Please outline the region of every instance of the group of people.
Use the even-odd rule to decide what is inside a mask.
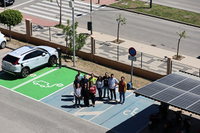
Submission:
[[[125,77],[121,76],[121,81],[118,81],[114,76],[114,74],[111,74],[110,78],[107,72],[106,72],[104,77],[100,76],[97,78],[95,78],[93,72],[88,80],[86,75],[82,76],[81,71],[78,71],[78,73],[75,77],[74,84],[73,83],[74,89],[74,98],[73,102],[75,102],[75,108],[81,108],[80,104],[80,100],[83,99],[84,101],[84,106],[86,107],[90,107],[89,100],[91,97],[92,105],[94,108],[95,106],[95,99],[97,91],[98,90],[99,99],[106,98],[106,93],[107,95],[108,100],[112,100],[114,95],[114,99],[117,103],[116,96],[116,86],[119,85],[118,90],[120,96],[120,100],[119,103],[123,104],[125,101],[125,95],[127,87],[127,83],[125,81]],[[109,94],[110,91],[110,96]]]

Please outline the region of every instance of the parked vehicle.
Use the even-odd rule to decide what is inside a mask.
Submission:
[[[6,41],[7,43],[5,36],[5,35],[0,32],[0,48],[2,49],[6,47]]]
[[[0,5],[3,6],[4,6],[4,2],[6,5],[10,5],[14,3],[16,1],[14,0],[0,0]]]
[[[14,74],[15,75],[19,75],[22,77],[27,77],[31,71],[37,68],[47,64],[52,67],[55,63],[58,57],[58,53],[56,49],[46,46],[39,46],[35,47],[29,46],[23,46],[11,52],[5,56],[2,60],[2,70],[8,73]]]
[[[163,119],[165,119],[167,117],[168,113],[169,105],[164,103],[161,103],[161,105],[159,105],[159,112],[155,113],[149,115],[149,120],[148,125],[150,130],[154,130],[152,129],[159,124],[162,120]]]

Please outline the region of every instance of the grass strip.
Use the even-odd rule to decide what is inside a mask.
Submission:
[[[200,14],[198,13],[193,12],[180,9],[169,7],[161,5],[156,4],[152,4],[152,8],[150,8],[150,6],[148,2],[139,1],[139,0],[134,1],[130,0],[122,0],[118,2],[110,5],[111,6],[120,8],[130,10],[144,13],[157,16],[174,20],[180,21],[191,24],[195,25],[199,25],[200,27]]]

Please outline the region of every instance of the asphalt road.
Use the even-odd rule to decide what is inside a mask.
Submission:
[[[118,16],[120,14],[127,19],[126,24],[127,25],[120,26],[120,37],[126,39],[134,41],[143,43],[149,45],[153,45],[157,47],[171,51],[176,52],[177,45],[179,37],[176,33],[181,31],[186,30],[187,39],[181,39],[180,48],[180,54],[194,57],[198,57],[200,55],[199,50],[200,52],[200,36],[199,38],[200,33],[200,29],[198,28],[193,27],[160,19],[150,17],[146,16],[119,10],[114,9],[110,8],[104,8],[97,11],[96,10],[93,14],[93,31],[97,31],[102,33],[111,35],[116,36],[117,34],[117,24],[116,19]],[[76,19],[79,23],[79,26],[83,28],[87,28],[87,23],[90,19],[90,15],[86,15]]]
[[[200,36],[199,38],[200,33],[200,29],[193,27],[185,25],[164,20],[150,17],[133,13],[128,12],[114,9],[105,7],[98,10],[93,12],[93,30],[102,33],[111,35],[116,36],[117,32],[117,24],[116,19],[118,16],[120,14],[127,19],[127,24],[120,27],[120,37],[126,39],[142,43],[147,45],[151,45],[167,50],[171,51],[176,52],[179,36],[175,33],[181,31],[186,30],[187,38],[181,40],[180,49],[180,55],[186,55],[191,56],[196,58],[196,57],[200,56],[199,52],[200,50]],[[19,0],[10,7],[8,8],[18,9],[18,10],[35,3],[39,2],[39,0],[31,0],[27,1],[23,0]],[[87,28],[87,21],[90,21],[90,14],[86,14],[74,20],[79,22],[79,26],[83,28]],[[195,1],[197,0],[192,0]]]
[[[167,6],[181,9],[190,11],[200,13],[200,7],[199,9],[200,5],[200,1],[198,0],[152,0],[153,4],[158,4]],[[149,0],[143,0],[141,1],[150,2],[150,0]]]

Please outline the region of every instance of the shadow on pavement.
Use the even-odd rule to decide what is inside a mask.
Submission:
[[[155,112],[156,112],[157,108],[157,106],[153,105],[152,105],[148,107],[143,110],[130,118],[116,126],[111,129],[111,131],[113,131],[119,133],[136,133],[138,132],[147,126],[149,118],[149,114]],[[110,131],[106,132],[109,133],[110,133]]]

